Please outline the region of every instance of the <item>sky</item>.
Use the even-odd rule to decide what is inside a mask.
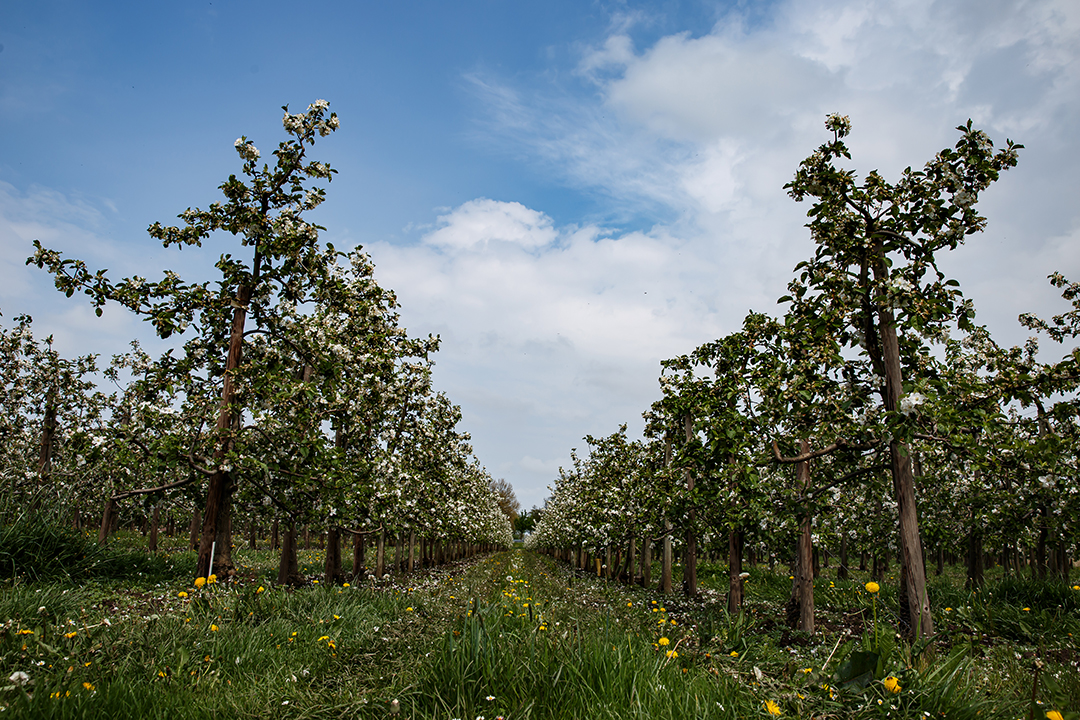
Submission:
[[[627,422],[631,437],[641,436],[642,414],[659,396],[660,362],[738,329],[748,310],[776,313],[795,264],[813,254],[805,213],[783,190],[801,161],[829,137],[822,122],[829,112],[845,113],[853,122],[851,166],[862,176],[875,168],[894,181],[905,166],[918,167],[958,139],[956,127],[970,118],[1000,146],[1008,138],[1024,144],[1019,161],[980,200],[989,227],[940,263],[962,288],[999,344],[1025,341],[1018,313],[1054,314],[1067,308],[1045,277],[1055,271],[1080,279],[1080,5],[1073,0],[817,0],[768,2],[520,0],[282,3],[274,0],[167,3],[38,1],[0,4],[0,323],[25,313],[66,355],[122,352],[133,337],[160,349],[146,325],[119,308],[96,318],[87,301],[58,294],[45,272],[24,264],[35,239],[117,277],[176,269],[188,282],[212,278],[214,259],[237,246],[217,237],[200,251],[162,249],[145,228],[219,199],[218,185],[241,167],[232,142],[243,134],[266,152],[283,139],[281,105],[297,111],[322,98],[340,115],[341,130],[318,143],[312,155],[339,170],[313,218],[339,250],[361,245],[373,258],[379,283],[396,291],[410,335],[440,334],[434,384],[459,405],[476,454],[492,475],[510,480],[524,508],[539,505],[585,435],[606,436]]]

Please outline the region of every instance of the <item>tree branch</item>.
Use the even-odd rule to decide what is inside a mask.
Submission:
[[[783,457],[780,452],[776,441],[772,440],[772,448],[774,457],[776,461],[784,464],[792,464],[806,461],[818,457],[831,454],[839,450],[849,450],[859,452],[873,449],[881,444],[881,440],[875,438],[872,442],[865,444],[852,445],[844,441],[837,441],[819,450],[792,457]]]
[[[111,500],[115,501],[134,496],[161,492],[186,485],[194,481],[195,477],[189,477],[189,478],[171,483],[152,488],[147,488],[135,490],[127,491],[111,496]]]

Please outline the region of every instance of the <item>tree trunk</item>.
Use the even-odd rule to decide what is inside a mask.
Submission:
[[[672,591],[672,576],[673,554],[671,534],[672,528],[671,521],[665,518],[664,522],[665,532],[663,540],[662,571],[660,591],[664,594],[670,594]]]
[[[333,585],[341,581],[343,577],[341,558],[340,535],[340,530],[336,526],[328,529],[326,539],[326,548],[324,568],[324,580],[328,585]]]
[[[189,544],[192,550],[198,550],[199,546],[199,531],[202,524],[200,508],[196,505],[193,510],[191,522],[189,527],[190,533]]]
[[[107,501],[103,512],[98,541],[100,545],[105,543],[114,525],[117,513],[115,500],[110,497]]]
[[[240,421],[239,411],[235,411],[236,395],[234,377],[241,363],[244,331],[248,306],[252,292],[252,285],[242,284],[238,289],[234,307],[230,339],[216,429],[217,447],[214,454],[215,470],[210,478],[203,518],[203,524],[197,559],[197,576],[207,576],[212,573],[224,578],[233,567],[231,556],[231,499],[236,486],[230,473],[225,468],[225,459],[233,444],[233,434],[239,429]],[[253,283],[257,281],[261,266],[261,253],[256,249],[253,266]]]
[[[275,518],[272,525],[271,534],[271,550],[279,550],[279,520]]]
[[[1035,552],[1035,564],[1033,576],[1037,577],[1040,581],[1047,579],[1047,541],[1048,537],[1047,524],[1047,508],[1044,506],[1039,506],[1038,523],[1039,530]]]
[[[393,571],[396,578],[401,575],[403,571],[402,563],[403,549],[403,540],[402,533],[398,532],[395,537],[395,550],[394,554]]]
[[[792,594],[789,602],[788,615],[789,622],[801,631],[813,633],[815,629],[815,609],[813,581],[814,577],[812,537],[812,519],[810,513],[809,493],[811,484],[809,461],[803,461],[796,465],[797,485],[805,501],[797,543]],[[810,450],[808,441],[804,439],[800,443],[800,454],[807,454]]]
[[[890,452],[894,490],[898,507],[902,570],[901,575],[906,585],[901,595],[906,601],[900,612],[901,625],[906,624],[914,640],[934,634],[933,620],[926,588],[925,569],[916,506],[914,476],[907,444],[894,439],[890,443]],[[899,347],[893,313],[883,296],[877,302],[878,327],[886,380],[883,398],[886,411],[891,412],[898,410],[903,389]],[[875,280],[882,285],[889,280],[885,254],[879,236],[874,239],[874,255],[873,270]]]
[[[39,507],[46,489],[51,473],[51,463],[57,429],[57,405],[55,389],[50,389],[47,394],[45,412],[43,420],[39,451],[38,468],[38,486],[33,495],[31,509],[35,510]]]
[[[352,576],[354,580],[362,578],[364,573],[365,557],[365,536],[358,533],[353,536],[353,565]]]
[[[660,590],[663,594],[670,594],[672,590],[672,541],[671,537],[672,527],[671,522],[665,511],[664,522],[664,530],[662,556],[662,570]],[[671,440],[669,436],[665,444],[665,467],[670,469],[672,458]]]
[[[698,596],[697,567],[696,509],[694,505],[693,494],[695,482],[693,473],[688,468],[684,473],[688,497],[690,501],[690,507],[687,514],[686,541],[684,572],[684,591],[687,596],[694,597]],[[684,430],[688,447],[694,436],[692,416],[688,413],[684,418]]]
[[[376,558],[376,573],[377,579],[381,581],[385,575],[385,548],[386,542],[385,531],[380,530],[377,537]]]
[[[837,568],[837,580],[847,580],[849,576],[848,559],[847,533],[842,531],[840,541],[840,555],[839,564]]]
[[[651,585],[651,571],[653,542],[647,535],[643,539],[643,543],[641,559],[641,567],[642,587],[648,589]]]
[[[741,528],[734,528],[729,531],[728,544],[728,554],[729,576],[728,613],[735,614],[741,613],[743,602],[743,580],[740,576],[742,572],[743,537]]]
[[[967,576],[965,588],[969,590],[973,590],[982,586],[984,582],[983,543],[980,531],[973,522],[969,526],[969,532],[967,540]]]
[[[871,574],[875,581],[880,582],[884,580],[884,564],[882,561],[882,551],[874,551]]]
[[[148,545],[148,551],[155,554],[158,550],[158,541],[160,518],[160,507],[156,504],[153,508],[152,513]]]
[[[303,578],[300,576],[297,557],[297,535],[295,523],[290,521],[286,526],[284,532],[277,579],[278,584],[296,587],[303,584]]]

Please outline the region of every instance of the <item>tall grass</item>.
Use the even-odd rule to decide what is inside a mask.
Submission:
[[[233,583],[194,588],[191,552],[137,559],[124,537],[102,550],[48,529],[23,529],[19,543],[5,541],[4,551],[41,565],[37,573],[16,572],[0,593],[0,704],[16,717],[188,718],[339,717],[400,718],[690,718],[769,717],[767,702],[787,717],[1008,718],[1027,716],[1033,691],[1045,709],[1057,708],[1073,719],[1080,690],[1077,605],[1080,591],[1044,583],[990,582],[976,594],[942,577],[933,584],[940,637],[930,648],[914,648],[896,639],[890,584],[877,599],[880,643],[870,645],[874,614],[861,581],[816,581],[820,627],[814,635],[794,633],[778,622],[789,587],[787,575],[750,567],[745,613],[728,615],[722,593],[708,584],[698,601],[597,579],[521,549],[364,587],[314,585],[294,590],[270,586],[276,554],[237,548],[233,556],[242,571]],[[841,668],[873,649],[877,675],[847,684]],[[28,538],[65,555],[58,572]],[[892,694],[878,675],[895,675],[902,690]],[[309,551],[300,560],[318,572],[318,552]],[[1044,663],[1034,689],[1034,662]],[[20,686],[14,673],[25,673],[30,682]]]
[[[0,577],[11,582],[30,582],[48,580],[84,580],[90,578],[137,578],[149,581],[166,580],[187,569],[177,567],[164,555],[156,555],[124,548],[115,544],[102,546],[81,532],[59,524],[40,514],[24,513],[15,517],[10,523],[0,525]]]

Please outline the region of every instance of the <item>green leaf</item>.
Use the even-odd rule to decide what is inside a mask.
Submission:
[[[853,651],[839,668],[833,679],[834,684],[846,688],[864,689],[874,678],[874,673],[878,666],[879,654],[871,651]]]

